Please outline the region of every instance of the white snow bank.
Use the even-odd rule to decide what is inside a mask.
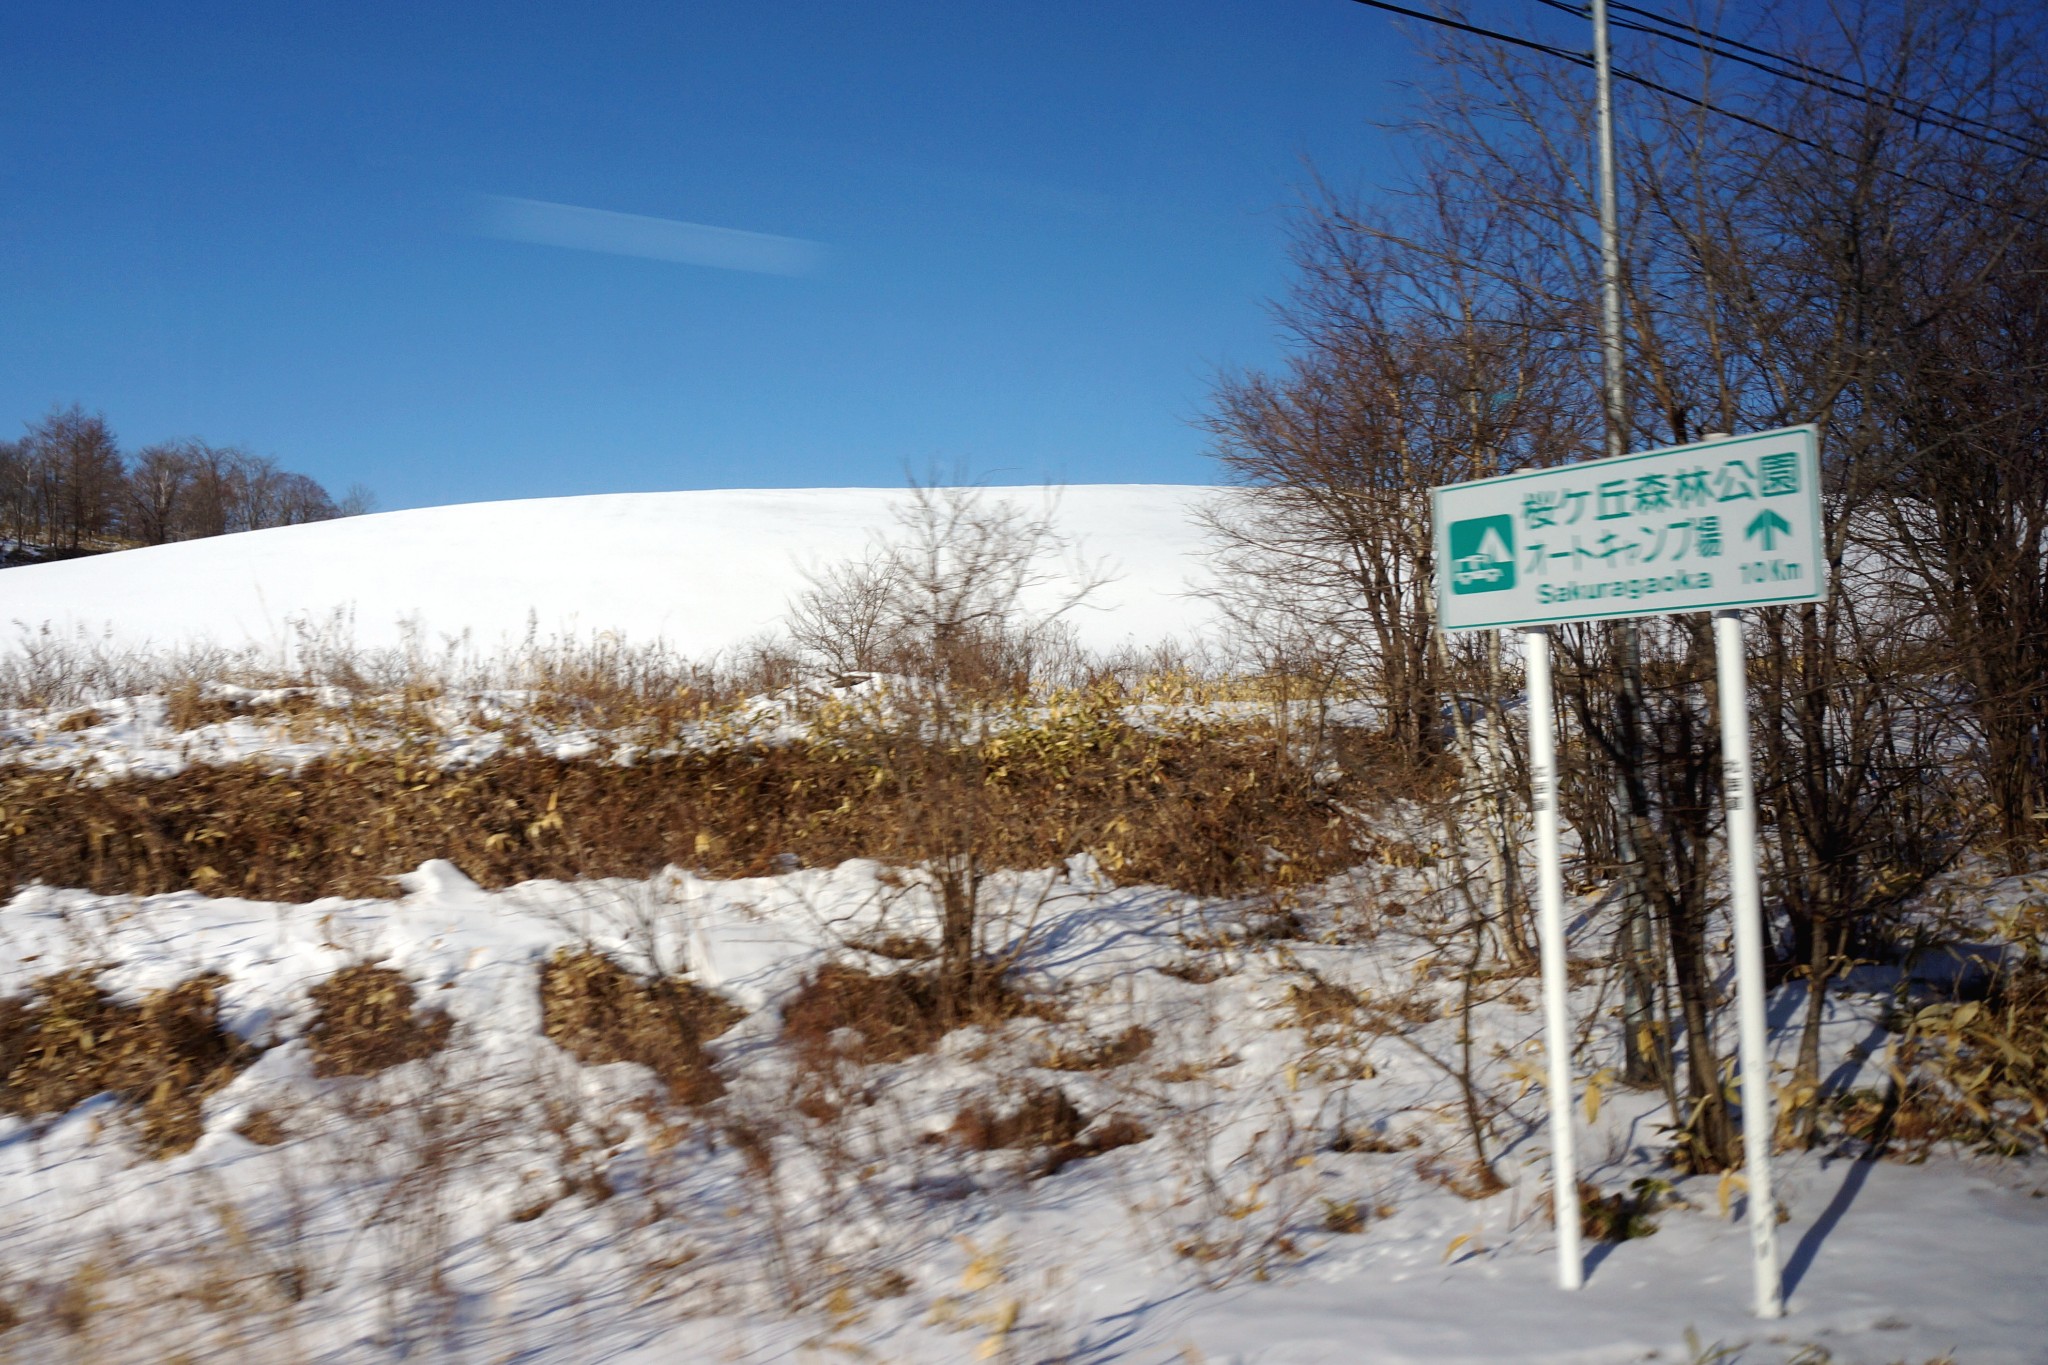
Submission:
[[[434,649],[453,639],[486,656],[536,631],[543,642],[612,633],[639,645],[659,641],[688,656],[708,658],[778,625],[806,570],[860,555],[910,497],[906,490],[851,488],[663,492],[478,503],[393,512],[143,549],[0,572],[0,623],[109,637],[116,645],[164,647],[196,643],[285,651],[304,628],[324,632],[344,620],[357,646],[380,649],[414,641]],[[1215,490],[1169,485],[1086,485],[1059,491],[1054,518],[1090,560],[1107,560],[1118,577],[1071,618],[1086,644],[1099,648],[1193,634],[1210,619],[1207,606],[1187,593],[1209,573],[1190,512]],[[1045,489],[1001,488],[985,492],[1036,514],[1048,501]]]
[[[1234,907],[1149,888],[1113,888],[1083,861],[991,881],[1002,924],[1036,926],[1023,974],[1065,989],[1064,1018],[956,1033],[932,1055],[845,1073],[841,1114],[804,1113],[777,1012],[803,978],[860,934],[934,932],[937,905],[870,861],[725,882],[672,869],[646,881],[535,882],[491,893],[440,860],[399,877],[401,900],[273,904],[178,893],[141,898],[29,887],[0,908],[0,997],[22,993],[38,975],[92,962],[104,987],[127,1000],[201,970],[221,971],[225,1026],[274,1047],[209,1101],[199,1145],[164,1161],[142,1160],[107,1096],[42,1122],[0,1115],[0,1296],[25,1318],[6,1338],[17,1359],[167,1360],[371,1362],[406,1359],[640,1362],[880,1359],[935,1365],[973,1359],[1229,1365],[1619,1365],[1652,1360],[1878,1365],[1948,1358],[1984,1365],[2041,1361],[2040,1262],[2048,1244],[2048,1191],[2037,1165],[1934,1154],[1922,1167],[1789,1151],[1778,1159],[1790,1316],[1766,1323],[1748,1317],[1748,1256],[1740,1201],[1720,1208],[1712,1177],[1680,1177],[1656,1161],[1668,1141],[1657,1096],[1618,1092],[1583,1126],[1589,1177],[1610,1191],[1647,1176],[1674,1184],[1654,1237],[1592,1248],[1583,1292],[1555,1289],[1540,1090],[1513,1097],[1540,1021],[1528,988],[1484,1005],[1471,1018],[1485,1088],[1498,1098],[1500,1194],[1469,1202],[1426,1173],[1464,1143],[1448,1058],[1462,1028],[1454,1009],[1404,1036],[1354,1038],[1369,1065],[1333,1068],[1344,1048],[1310,1045],[1285,1002],[1304,972],[1379,996],[1418,985],[1409,939],[1245,946],[1232,973],[1204,985],[1164,971],[1189,958],[1186,931],[1227,921]],[[710,1047],[731,1089],[712,1109],[689,1115],[647,1107],[652,1077],[633,1065],[581,1067],[541,1037],[536,967],[557,947],[584,941],[639,966],[685,967],[750,1013]],[[455,1022],[449,1053],[370,1081],[317,1079],[306,1054],[311,984],[363,959],[395,966]],[[965,1151],[940,1136],[967,1099],[1032,1079],[1069,1090],[1085,1114],[1133,1114],[1153,1136],[1034,1180],[1013,1153]],[[1882,1084],[1887,991],[1835,994],[1823,1034],[1824,1065]],[[1045,1070],[1048,1041],[1110,1038],[1140,1021],[1157,1039],[1135,1066],[1097,1071]],[[1800,983],[1787,985],[1770,1011],[1779,1065],[1797,1049]],[[730,1122],[767,1132],[773,1182],[749,1177]],[[1204,1288],[1190,1237],[1241,1263],[1228,1287]],[[1580,1075],[1615,1062],[1612,1029],[1592,1028]],[[1349,1203],[1371,1213],[1362,1234],[1326,1228],[1323,1210]],[[65,1327],[65,1284],[92,1291],[86,1328]],[[261,1112],[282,1122],[283,1141],[261,1146],[241,1126]],[[1286,1255],[1243,1259],[1236,1243],[1285,1237]],[[1602,1000],[1594,982],[1574,991],[1574,1017],[1591,1022]],[[1410,895],[1426,883],[1420,870],[1388,870],[1388,889]],[[1382,1148],[1332,1146],[1337,1130],[1381,1133]],[[1325,932],[1349,892],[1303,910]],[[789,1304],[786,1277],[810,1284],[821,1300]],[[2012,878],[1978,894],[2004,904],[2024,889]],[[858,1271],[848,1295],[823,1300],[821,1285]]]

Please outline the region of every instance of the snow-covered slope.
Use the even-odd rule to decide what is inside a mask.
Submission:
[[[411,638],[433,648],[454,637],[487,654],[536,630],[543,641],[616,633],[635,643],[663,642],[687,656],[712,656],[777,625],[808,569],[855,556],[892,527],[891,513],[910,497],[903,489],[855,489],[713,490],[492,502],[410,510],[211,539],[0,572],[0,623],[109,636],[119,644],[164,647],[204,641],[231,647],[289,648],[305,627],[329,633],[341,619],[356,645],[375,649]],[[1072,618],[1084,641],[1097,648],[1193,633],[1209,613],[1188,591],[1207,576],[1202,539],[1189,514],[1213,489],[1164,485],[1088,485],[1059,492],[1055,520],[1090,560],[1106,560],[1118,577]],[[1044,490],[987,489],[1035,514],[1047,503]]]

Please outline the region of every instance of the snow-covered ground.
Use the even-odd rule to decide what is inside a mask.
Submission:
[[[33,1359],[641,1361],[736,1360],[1359,1362],[1931,1361],[2016,1365],[2048,1359],[2048,1171],[1942,1155],[1920,1166],[1789,1155],[1780,1162],[1790,1316],[1751,1320],[1741,1196],[1725,1207],[1713,1179],[1679,1179],[1654,1236],[1594,1249],[1584,1291],[1556,1290],[1538,1089],[1533,981],[1509,989],[1474,1018],[1484,1084],[1515,1101],[1496,1121],[1505,1191],[1470,1201],[1449,1188],[1466,1153],[1454,1082],[1456,988],[1399,929],[1360,933],[1359,906],[1423,888],[1420,873],[1376,869],[1311,897],[1304,938],[1206,952],[1226,973],[1206,983],[1168,974],[1243,909],[1099,881],[1086,861],[1001,882],[995,902],[1037,922],[1021,963],[1027,981],[1061,988],[1067,1016],[950,1034],[936,1053],[849,1076],[836,1120],[800,1118],[778,1012],[805,974],[831,959],[890,965],[845,945],[866,930],[929,931],[931,903],[869,862],[730,883],[672,871],[646,882],[539,883],[486,894],[445,863],[410,874],[402,900],[275,905],[180,894],[139,900],[30,888],[5,909],[0,993],[73,962],[107,963],[102,983],[128,999],[203,969],[225,973],[223,1018],[238,1035],[276,1045],[208,1103],[206,1136],[183,1156],[143,1160],[108,1101],[90,1101],[54,1123],[0,1122],[0,1262]],[[541,1037],[536,967],[554,947],[584,941],[639,962],[657,954],[749,1011],[713,1048],[730,1092],[706,1112],[652,1108],[650,1074],[628,1064],[582,1068]],[[449,1053],[365,1080],[315,1080],[303,1036],[311,984],[365,958],[400,967],[456,1024]],[[1030,1083],[1062,1086],[1086,1116],[1134,1116],[1153,1136],[1039,1176],[1024,1153],[966,1151],[946,1134],[962,1105]],[[1612,1092],[1581,1136],[1589,1176],[1607,1191],[1657,1175],[1659,1105]],[[1405,1010],[1408,1026],[1339,1043],[1307,1035],[1289,992],[1319,978]],[[1830,1065],[1875,1085],[1884,1059],[1882,992],[1840,996],[1827,1030]],[[1047,1059],[1136,1025],[1156,1039],[1136,1060],[1097,1071],[1046,1070]],[[83,1276],[91,1307],[74,1339],[50,1327]],[[261,1147],[235,1131],[259,1110],[281,1119],[284,1141]],[[761,1167],[728,1136],[736,1121],[767,1135]],[[576,1171],[602,1171],[609,1197],[563,1190]],[[1797,986],[1774,1002],[1785,1061]],[[1596,1028],[1580,1072],[1612,1061]],[[543,1118],[551,1105],[583,1116],[559,1131]],[[1592,984],[1574,1000],[1582,1020],[1601,1007]],[[1330,1230],[1350,1208],[1362,1229]]]
[[[661,643],[686,657],[709,658],[779,626],[807,571],[860,556],[910,497],[903,489],[719,490],[572,497],[433,507],[233,535],[0,572],[0,622],[162,648],[202,642],[281,653],[308,631],[371,649],[417,644],[432,653],[453,639],[486,656],[522,640],[586,642],[605,633],[642,645]],[[1196,634],[1211,619],[1207,606],[1189,593],[1209,580],[1203,540],[1189,514],[1216,490],[1171,485],[1081,485],[1053,491],[1019,488],[985,490],[1035,515],[1051,504],[1058,529],[1117,577],[1070,618],[1085,644],[1100,649]]]

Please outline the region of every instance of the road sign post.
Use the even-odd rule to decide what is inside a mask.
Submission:
[[[1753,1257],[1755,1313],[1770,1319],[1783,1315],[1782,1284],[1776,1242],[1776,1202],[1772,1191],[1770,1153],[1773,1135],[1764,989],[1756,814],[1748,726],[1746,655],[1740,612],[1725,610],[1714,613],[1723,767],[1723,795],[1729,852],[1728,861],[1738,989],[1739,1058],[1748,1219]]]
[[[1553,1171],[1562,1287],[1577,1288],[1582,1281],[1575,1161],[1549,624],[1703,611],[1714,613],[1730,884],[1735,939],[1742,1110],[1756,1313],[1776,1318],[1783,1310],[1769,1161],[1772,1130],[1755,800],[1751,771],[1742,608],[1821,600],[1827,592],[1816,429],[1801,426],[1440,487],[1432,490],[1436,598],[1443,631],[1518,628],[1525,642]]]
[[[1579,1198],[1577,1190],[1567,988],[1568,965],[1558,833],[1557,784],[1550,636],[1545,626],[1523,630],[1528,697],[1531,795],[1538,850],[1538,924],[1546,1044],[1548,1107],[1552,1144],[1553,1211],[1558,1234],[1559,1286],[1574,1291],[1583,1283]]]

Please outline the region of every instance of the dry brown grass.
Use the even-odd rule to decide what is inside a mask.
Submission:
[[[305,1035],[312,1053],[314,1075],[325,1077],[369,1075],[438,1053],[445,1047],[453,1024],[445,1012],[416,1010],[414,988],[399,970],[372,964],[358,964],[339,971],[309,991],[317,1012]]]
[[[786,746],[743,744],[641,758],[631,767],[599,759],[566,762],[521,748],[459,770],[442,766],[435,744],[341,753],[284,773],[260,764],[191,767],[171,777],[94,780],[61,771],[0,769],[0,887],[39,882],[121,895],[190,889],[276,900],[395,895],[393,876],[443,856],[487,888],[533,879],[648,875],[670,863],[725,876],[771,875],[792,856],[809,866],[830,866],[857,856],[911,864],[945,853],[931,820],[921,818],[914,762],[909,779],[877,767],[885,750],[830,735]],[[988,867],[1041,868],[1086,851],[1119,882],[1161,884],[1199,895],[1240,894],[1325,877],[1354,860],[1349,824],[1276,736],[1256,726],[1149,731],[1099,713],[996,736],[978,781],[980,858]]]
[[[726,1031],[744,1017],[744,1012],[727,1000],[684,979],[672,977],[646,978],[634,975],[608,957],[588,948],[558,950],[541,968],[540,986],[544,1035],[589,1066],[628,1061],[651,1068],[677,1102],[693,1105],[706,1103],[724,1094],[724,1086],[702,1044]]]
[[[80,968],[39,979],[28,998],[0,1002],[0,1109],[30,1118],[64,1114],[92,1095],[110,1092],[139,1114],[139,1139],[152,1156],[170,1156],[189,1149],[202,1133],[202,1103],[252,1060],[258,1050],[224,1033],[218,1022],[219,975],[200,975],[147,995],[139,1005],[121,1005],[97,986],[95,969]]]
[[[1143,1025],[1133,1024],[1115,1036],[1107,1039],[1090,1039],[1078,1046],[1052,1045],[1035,1061],[1035,1065],[1048,1070],[1074,1072],[1098,1071],[1124,1065],[1147,1053],[1154,1043],[1154,1034]]]

